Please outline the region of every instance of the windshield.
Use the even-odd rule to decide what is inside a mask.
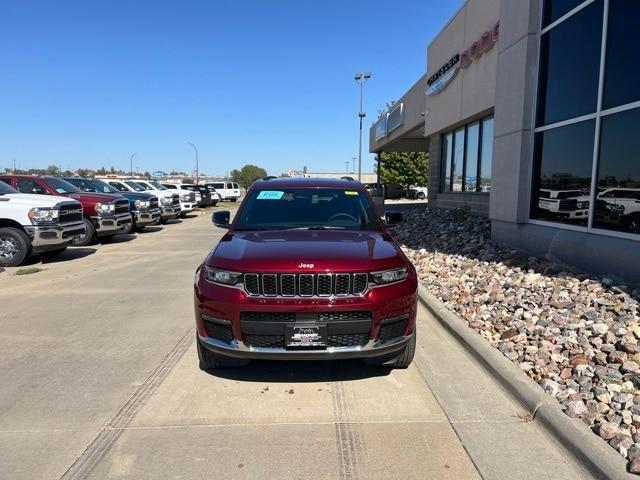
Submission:
[[[379,224],[369,199],[365,193],[355,190],[320,188],[287,188],[275,190],[253,190],[249,195],[243,208],[239,211],[235,226],[235,230],[316,229],[379,230]]]
[[[44,182],[52,189],[56,192],[60,194],[75,193],[80,193],[80,190],[76,187],[63,179],[49,177],[44,179]]]
[[[103,193],[120,193],[119,191],[110,185],[100,180],[93,180],[89,182],[96,190],[97,191]]]
[[[148,189],[141,184],[139,184],[133,181],[126,181],[125,183],[129,186],[135,191],[138,192],[142,192]]]
[[[168,189],[159,183],[155,181],[149,181],[151,182],[147,182],[150,184],[158,190],[168,190]]]
[[[8,194],[12,194],[19,193],[19,192],[0,180],[0,195]]]

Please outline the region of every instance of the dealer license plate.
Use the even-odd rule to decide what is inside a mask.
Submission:
[[[326,325],[317,325],[288,325],[286,332],[286,347],[325,347],[327,342],[327,330]]]

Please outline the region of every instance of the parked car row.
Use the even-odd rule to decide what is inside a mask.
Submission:
[[[0,180],[0,267],[19,266],[33,253],[52,255],[61,253],[69,246],[87,246],[101,239],[108,239],[120,234],[126,234],[181,217],[200,207],[215,206],[221,198],[213,189],[201,189],[199,185],[165,186],[153,181],[101,179],[72,177],[60,178],[51,176],[1,175]]]

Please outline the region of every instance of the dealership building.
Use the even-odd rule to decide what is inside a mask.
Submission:
[[[634,59],[640,43],[640,34],[635,26],[640,15],[640,0],[467,0],[427,47],[426,73],[373,124],[370,133],[370,152],[421,151],[429,152],[429,204],[441,208],[467,207],[473,213],[490,217],[493,239],[499,242],[540,255],[547,255],[600,275],[616,275],[634,283],[640,281],[640,63]]]

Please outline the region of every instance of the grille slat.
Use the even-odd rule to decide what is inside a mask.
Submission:
[[[282,274],[280,277],[280,281],[281,295],[286,296],[295,296],[296,292],[295,283],[295,274]]]
[[[266,296],[277,296],[277,274],[262,274],[262,294]]]
[[[335,274],[327,273],[315,274],[271,273],[267,274],[245,273],[244,278],[245,292],[251,296],[309,297],[316,296],[326,297],[333,296],[362,296],[368,289],[368,273],[339,273]]]
[[[259,282],[259,274],[244,274],[244,283],[246,292],[250,295],[260,295]]]
[[[299,277],[299,296],[313,296],[314,292],[314,275],[310,274],[300,274]]]
[[[115,213],[116,215],[130,212],[129,201],[127,200],[116,200],[115,203]]]
[[[79,204],[67,204],[65,205],[61,205],[59,211],[59,222],[62,223],[77,222],[82,220],[83,215],[82,210],[82,206]]]
[[[318,296],[330,296],[332,293],[332,278],[331,274],[318,274],[316,281],[317,285],[316,290]]]

